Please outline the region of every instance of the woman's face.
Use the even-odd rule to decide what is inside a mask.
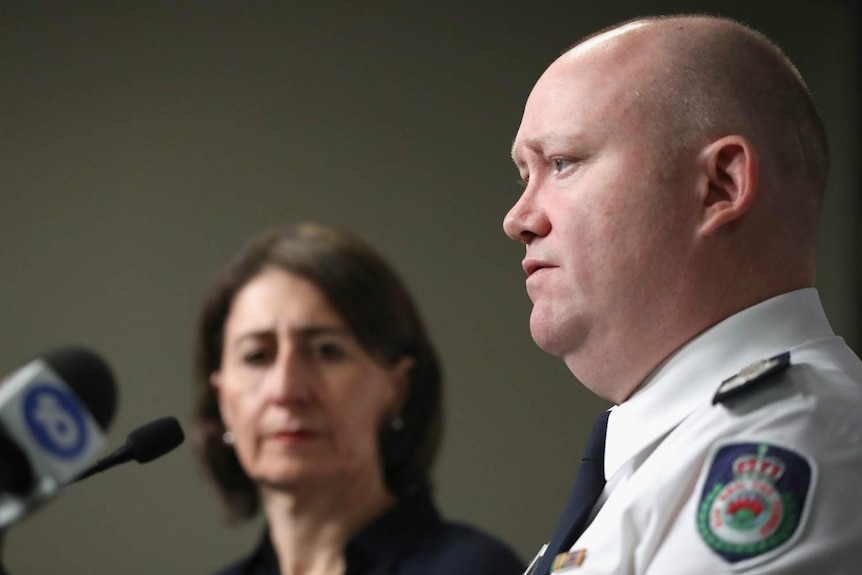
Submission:
[[[226,428],[235,435],[235,449],[246,474],[260,485],[288,489],[310,481],[354,481],[383,476],[378,443],[378,429],[399,412],[406,395],[410,360],[406,358],[392,367],[367,354],[314,283],[280,270],[269,269],[252,279],[237,293],[226,321],[221,369],[210,376],[218,394],[219,405]]]

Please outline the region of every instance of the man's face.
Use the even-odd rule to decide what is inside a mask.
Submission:
[[[604,362],[625,361],[649,344],[647,340],[659,331],[672,307],[673,288],[695,235],[690,224],[694,215],[693,170],[683,170],[683,160],[667,157],[651,123],[656,121],[642,113],[643,90],[649,70],[643,57],[624,52],[615,55],[599,46],[571,52],[553,64],[539,80],[529,98],[513,147],[513,158],[526,188],[503,222],[506,234],[527,245],[523,266],[527,274],[526,287],[533,304],[530,322],[532,336],[541,348],[564,359],[574,374],[590,387],[589,376]]]

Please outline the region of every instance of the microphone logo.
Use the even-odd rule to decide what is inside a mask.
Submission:
[[[83,411],[76,398],[59,388],[48,384],[38,384],[29,388],[22,400],[22,407],[24,419],[33,439],[50,454],[64,460],[73,459],[81,455],[88,443],[88,433]]]
[[[106,439],[103,431],[112,418],[116,400],[115,384],[109,368],[95,353],[79,347],[57,349],[31,361],[0,381],[0,498],[0,531],[45,502],[62,486],[68,484],[90,467],[105,447]]]
[[[39,479],[35,487],[37,492],[47,494],[76,477],[93,462],[105,447],[106,439],[98,424],[74,391],[57,375],[49,365],[40,359],[31,362],[20,369],[0,386],[0,419],[4,432],[27,454],[34,473]]]

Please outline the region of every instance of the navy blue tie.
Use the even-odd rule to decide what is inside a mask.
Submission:
[[[604,453],[607,425],[610,412],[606,411],[599,418],[594,425],[575,479],[574,485],[562,517],[534,573],[538,575],[547,575],[555,558],[559,553],[567,552],[587,527],[590,513],[605,485],[604,468]]]

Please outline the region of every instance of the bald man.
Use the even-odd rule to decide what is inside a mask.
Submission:
[[[528,99],[511,153],[525,189],[504,220],[506,235],[525,244],[526,289],[533,304],[529,329],[540,348],[561,358],[581,384],[615,405],[593,443],[598,446],[599,484],[580,515],[568,509],[535,571],[617,574],[860,573],[862,567],[862,363],[829,326],[814,286],[816,227],[828,169],[825,131],[803,80],[784,54],[763,35],[732,21],[708,17],[682,16],[632,21],[587,38],[562,55],[540,77]]]

